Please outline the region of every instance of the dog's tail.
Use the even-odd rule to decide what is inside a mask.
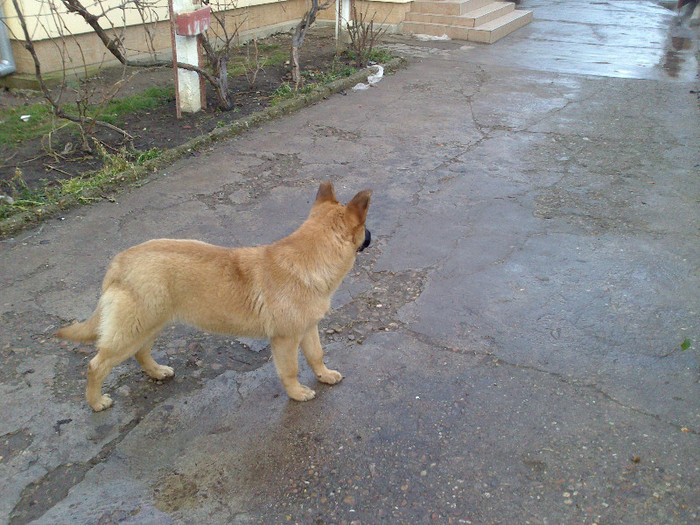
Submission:
[[[97,329],[100,321],[100,309],[99,306],[87,321],[78,322],[60,329],[55,334],[58,338],[69,339],[78,342],[92,343],[97,340],[99,334]]]

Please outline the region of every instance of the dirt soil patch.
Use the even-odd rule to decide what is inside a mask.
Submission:
[[[128,151],[133,160],[141,153],[168,149],[272,105],[276,93],[291,82],[290,65],[283,63],[279,65],[266,65],[258,71],[252,84],[250,74],[229,78],[229,87],[234,103],[232,109],[227,111],[217,108],[217,98],[212,94],[211,86],[207,86],[207,109],[194,114],[184,114],[177,120],[174,95],[168,95],[158,107],[126,115],[117,124],[133,138],[128,140],[122,134],[101,128],[94,136],[108,154],[119,154]],[[104,164],[104,156],[95,147],[90,154],[80,150],[80,138],[74,126],[62,126],[66,122],[58,121],[50,134],[3,147],[0,153],[0,194],[12,194],[12,180],[18,168],[26,185],[33,191],[57,185],[61,180],[82,175],[101,168]],[[353,65],[351,58],[343,54],[336,56],[336,43],[331,28],[315,28],[308,33],[301,51],[301,68],[307,82],[313,82],[315,77],[321,77],[331,70]],[[173,86],[173,68],[141,69],[118,94],[121,98],[155,87]],[[45,101],[40,93],[5,91],[0,94],[0,109],[25,106]],[[291,33],[281,33],[258,41],[258,46],[274,46],[287,52],[291,45]],[[118,80],[123,74],[122,68],[102,72],[98,81],[105,83]]]

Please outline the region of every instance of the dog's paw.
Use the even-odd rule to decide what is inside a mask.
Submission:
[[[91,406],[96,413],[112,406],[113,402],[109,395],[103,394],[105,395],[101,395],[98,401],[90,403]]]
[[[315,391],[308,387],[304,385],[300,385],[293,389],[288,390],[287,392],[290,398],[294,400],[302,402],[310,400],[315,397]]]
[[[339,383],[343,378],[342,374],[335,370],[327,369],[325,371],[317,375],[317,377],[320,382],[332,385]]]
[[[171,367],[163,365],[158,365],[158,367],[148,371],[148,375],[152,378],[157,380],[161,380],[169,378],[174,376],[174,369]]]

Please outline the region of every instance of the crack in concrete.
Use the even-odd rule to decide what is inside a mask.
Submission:
[[[180,325],[166,330],[155,344],[154,352],[164,351],[171,357],[168,362],[179,370],[182,377],[176,377],[168,386],[154,387],[155,380],[138,381],[134,377],[135,365],[120,365],[129,369],[122,373],[113,384],[113,390],[118,391],[128,383],[133,385],[128,389],[131,393],[128,403],[136,407],[135,416],[120,428],[118,436],[101,447],[94,456],[85,461],[60,464],[51,468],[39,479],[24,487],[10,515],[10,525],[24,524],[40,517],[66,497],[71,488],[81,482],[89,470],[108,459],[114,450],[139,423],[145,417],[171,396],[201,388],[204,379],[216,377],[228,370],[245,371],[254,370],[268,361],[269,349],[259,352],[255,352],[224,337],[193,330]],[[67,357],[60,361],[55,375],[62,382],[53,385],[53,394],[58,399],[66,397],[70,399],[84,387],[83,371],[86,358],[91,352],[81,348],[81,352],[67,352]],[[185,344],[187,348],[187,353],[170,354]],[[240,355],[251,355],[250,359],[236,359]],[[179,362],[188,359],[179,366],[172,362],[173,357]],[[190,368],[190,374],[181,371]],[[241,382],[236,381],[238,391]],[[193,341],[202,341],[207,343],[201,344]]]
[[[317,124],[313,126],[312,135],[315,143],[318,138],[323,138],[332,137],[352,143],[357,143],[363,136],[358,132],[343,130],[333,126]]]
[[[630,411],[646,417],[652,418],[678,431],[695,435],[700,435],[699,430],[686,427],[665,419],[659,415],[625,403],[616,398],[601,388],[595,383],[585,383],[578,379],[532,365],[527,365],[511,362],[502,358],[493,352],[482,350],[465,350],[446,345],[436,337],[408,328],[404,323],[398,322],[403,330],[416,340],[433,348],[452,354],[456,351],[461,354],[485,358],[482,364],[493,367],[503,365],[518,370],[527,370],[548,376],[568,386],[576,388],[583,388],[594,392],[613,404]]]
[[[24,488],[17,503],[9,515],[8,525],[24,525],[40,517],[66,497],[71,489],[83,480],[88,471],[93,467],[105,461],[111,454],[116,447],[140,421],[141,417],[137,416],[120,429],[120,434],[102,447],[98,453],[86,462],[70,463],[61,464],[50,470],[38,480],[31,483]]]

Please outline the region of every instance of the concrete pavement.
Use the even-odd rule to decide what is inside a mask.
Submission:
[[[535,22],[492,46],[391,38],[391,46],[414,57],[413,64],[367,91],[341,95],[194,155],[109,201],[78,209],[1,244],[0,522],[18,523],[690,523],[698,520],[700,475],[698,355],[700,110],[697,94],[697,34],[676,21],[673,13],[648,2],[562,2],[527,1],[535,10]],[[319,181],[332,179],[343,201],[366,187],[374,190],[368,223],[375,239],[339,291],[322,329],[327,362],[346,376],[337,387],[318,385],[304,364],[301,376],[319,392],[309,404],[287,401],[264,343],[209,335],[179,326],[169,327],[155,345],[155,358],[175,368],[176,378],[161,385],[149,381],[134,361],[117,367],[105,383],[116,405],[96,415],[84,404],[84,372],[91,348],[56,341],[49,334],[72,318],[85,318],[94,308],[105,267],[114,253],[153,237],[189,237],[227,245],[262,244],[289,233],[305,218]]]

